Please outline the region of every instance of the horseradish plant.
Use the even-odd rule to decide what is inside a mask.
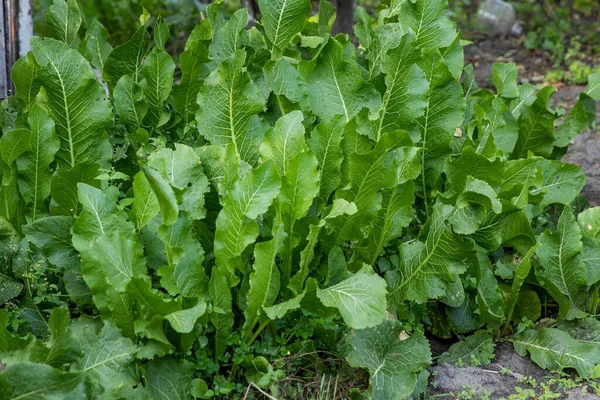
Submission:
[[[394,1],[375,18],[364,14],[357,26],[358,48],[347,35],[330,36],[333,6],[322,0],[318,14],[311,17],[309,0],[259,0],[262,19],[248,30],[248,13],[242,8],[225,21],[216,2],[208,7],[176,62],[165,50],[170,28],[158,18],[152,25],[145,14],[131,40],[112,49],[105,29],[97,22],[80,36],[81,17],[75,0],[56,0],[46,15],[56,38],[31,38],[31,52],[17,62],[12,73],[17,95],[3,103],[1,154],[2,301],[11,303],[11,312],[0,311],[0,359],[6,367],[0,374],[1,398],[207,398],[220,395],[236,396],[226,381],[275,389],[279,375],[270,360],[247,349],[259,342],[265,345],[301,320],[337,321],[342,340],[308,335],[302,343],[340,353],[352,366],[368,370],[372,383],[365,395],[377,399],[402,399],[425,389],[432,358],[424,330],[443,336],[487,328],[450,350],[444,360],[489,361],[493,336],[508,335],[519,353],[530,353],[535,362],[546,368],[575,368],[584,377],[592,377],[600,358],[600,347],[587,336],[599,322],[585,317],[597,313],[600,273],[600,209],[589,209],[576,216],[571,205],[586,181],[579,167],[559,161],[570,142],[593,118],[600,93],[600,76],[594,76],[568,116],[561,116],[549,106],[555,87],[517,86],[517,66],[498,63],[493,70],[494,91],[477,88],[471,68],[463,69],[463,50],[459,35],[444,13],[446,0]],[[561,322],[539,330],[531,323],[540,317],[541,299]],[[551,216],[561,211],[557,225]]]

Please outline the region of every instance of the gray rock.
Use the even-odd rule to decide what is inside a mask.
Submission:
[[[513,34],[519,35],[522,29],[516,22],[516,17],[514,9],[512,5],[502,0],[485,0],[481,5],[477,13],[476,26],[477,29],[482,32],[494,36],[499,36]]]

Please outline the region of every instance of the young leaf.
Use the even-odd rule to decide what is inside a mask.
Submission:
[[[448,47],[452,42],[456,36],[456,31],[453,24],[448,18],[445,11],[448,5],[447,0],[416,0],[400,2],[396,12],[399,18],[399,22],[405,31],[412,30],[416,35],[416,42],[418,47],[422,49],[427,49],[435,47]]]
[[[132,205],[132,212],[137,229],[140,230],[150,222],[160,211],[160,206],[157,198],[152,189],[148,180],[142,170],[134,176],[133,183],[134,198]]]
[[[519,127],[519,135],[512,158],[525,158],[530,150],[536,155],[547,157],[551,155],[554,143],[554,122],[558,116],[549,108],[549,98],[557,91],[553,86],[546,86],[536,94],[535,101],[531,106],[525,107],[518,119]]]
[[[293,111],[277,119],[274,127],[267,132],[260,148],[261,154],[261,161],[266,160],[273,160],[273,164],[279,175],[283,177],[287,175],[289,163],[299,154],[306,150],[305,136],[305,132],[303,124],[303,115],[301,111]]]
[[[325,118],[313,129],[309,143],[310,149],[317,159],[319,164],[320,172],[319,198],[323,204],[326,204],[330,195],[338,186],[340,182],[340,176],[339,172],[343,159],[343,155],[340,146],[344,131],[345,121],[343,115],[337,115],[330,119]]]
[[[126,125],[132,125],[136,127],[142,126],[142,121],[145,117],[148,111],[148,102],[144,95],[144,91],[141,85],[135,82],[135,79],[130,75],[123,75],[115,85],[113,95],[115,108],[119,117],[119,123]]]
[[[60,40],[64,42],[68,45],[71,45],[77,37],[77,34],[81,24],[82,18],[77,1],[75,0],[53,0],[52,4],[48,9],[46,16],[46,21],[48,24],[54,31]]]
[[[243,30],[248,24],[249,15],[247,9],[244,7],[233,13],[230,19],[220,26],[212,39],[212,41],[209,46],[209,53],[211,57],[215,62],[219,63],[226,59],[233,58],[247,36],[247,32]]]
[[[196,102],[196,99],[203,82],[203,75],[202,71],[204,64],[209,61],[208,50],[204,45],[198,42],[190,41],[186,45],[186,50],[179,56],[179,64],[182,74],[181,80],[179,84],[173,87],[172,95],[175,108],[186,117],[190,114],[194,114],[198,106]]]
[[[523,284],[530,271],[532,262],[531,258],[536,251],[539,245],[535,244],[529,251],[520,261],[514,273],[511,289],[506,308],[506,323],[508,324],[512,321],[513,313],[517,304],[521,290]]]
[[[103,70],[106,59],[113,49],[107,40],[108,40],[109,35],[103,25],[98,20],[94,20],[89,26],[86,31],[84,38],[79,47],[80,53],[95,67],[100,71]]]
[[[28,52],[26,56],[19,58],[15,63],[12,70],[11,78],[16,90],[15,96],[18,100],[24,115],[28,113],[35,103],[40,86],[39,82],[35,78],[36,72],[39,68],[35,61],[35,58],[32,52]]]
[[[401,340],[402,325],[398,322],[393,320],[387,320],[375,327],[362,330],[356,330],[350,333],[347,339],[350,349],[345,358],[354,367],[368,369],[370,375],[372,400],[398,400],[408,398],[417,384],[417,374],[431,363],[431,354],[427,340],[421,332],[416,332],[407,339]]]

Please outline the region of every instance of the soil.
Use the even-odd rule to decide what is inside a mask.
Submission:
[[[519,70],[519,83],[545,84],[546,73],[553,68],[549,61],[543,55],[526,50],[522,44],[523,38],[511,37],[484,39],[476,41],[473,45],[465,46],[465,64],[473,64],[476,81],[480,87],[490,87],[491,85],[488,80],[491,75],[493,62],[514,62]],[[600,107],[597,107],[596,124],[578,136],[573,142],[563,160],[580,166],[586,174],[587,182],[583,190],[587,197],[591,206],[600,205],[600,137],[598,129],[600,125]],[[553,84],[558,89],[554,97],[555,107],[569,111],[577,100],[579,93],[585,90],[585,86],[559,84]]]
[[[592,386],[582,382],[578,382],[569,375],[560,377],[538,367],[528,358],[522,357],[515,353],[511,344],[507,343],[499,343],[496,348],[496,356],[491,364],[483,367],[477,367],[467,366],[459,367],[447,364],[441,364],[432,368],[428,394],[424,398],[447,399],[500,399],[527,393],[529,397],[516,397],[526,399],[534,399],[544,393],[548,396],[550,392],[554,394],[551,398],[574,400],[595,400],[600,399]]]

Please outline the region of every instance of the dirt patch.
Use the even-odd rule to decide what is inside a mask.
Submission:
[[[448,399],[495,399],[508,398],[512,395],[522,395],[518,399],[534,399],[543,394],[551,398],[574,400],[596,400],[600,398],[593,387],[586,383],[579,382],[570,376],[558,376],[540,368],[529,359],[522,357],[515,353],[512,345],[508,343],[498,343],[496,350],[496,358],[491,364],[484,367],[475,367],[467,366],[459,367],[447,364],[441,364],[432,368],[429,389],[425,398]]]

